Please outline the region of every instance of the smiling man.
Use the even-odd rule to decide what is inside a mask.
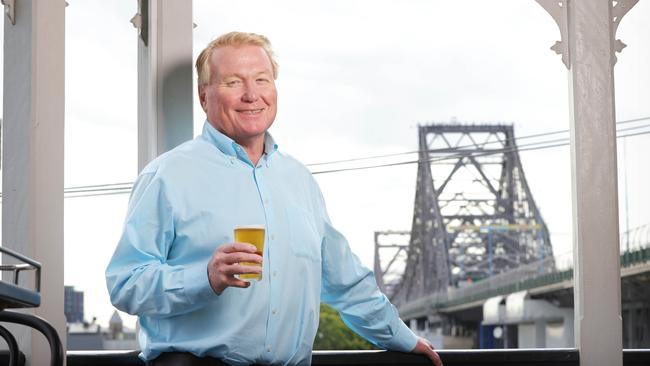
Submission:
[[[141,357],[151,365],[244,365],[255,364],[310,365],[313,341],[318,327],[320,301],[336,308],[348,326],[381,348],[425,354],[435,365],[443,365],[429,342],[414,335],[399,318],[396,310],[379,290],[371,271],[363,266],[350,249],[346,240],[331,224],[318,186],[308,170],[294,158],[280,151],[268,131],[277,114],[277,91],[275,85],[278,69],[268,38],[255,34],[235,32],[223,35],[209,44],[197,59],[199,98],[207,118],[201,135],[160,156],[143,169],[134,186],[122,236],[106,271],[107,283],[112,302],[117,308],[139,317]],[[249,224],[263,225],[265,232],[265,244],[262,254],[250,243],[234,242],[233,228]],[[244,281],[240,276],[262,274],[259,281]]]

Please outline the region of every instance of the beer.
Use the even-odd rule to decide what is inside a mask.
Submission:
[[[234,242],[249,243],[256,247],[256,254],[263,256],[265,235],[265,228],[261,225],[248,225],[244,226],[237,226],[234,230]],[[242,274],[238,275],[239,279],[246,280],[252,280],[254,279],[259,281],[263,278],[261,273],[259,274]],[[252,262],[241,262],[240,264],[248,266],[261,266],[260,264]]]

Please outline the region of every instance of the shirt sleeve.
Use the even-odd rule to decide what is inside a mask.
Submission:
[[[321,300],[336,309],[341,316],[345,324],[358,334],[379,347],[385,349],[406,352],[411,352],[415,347],[418,338],[404,323],[400,318],[396,309],[379,289],[372,271],[362,265],[357,256],[353,254],[345,237],[332,226],[323,205],[324,235],[322,247],[322,279]]]
[[[167,317],[187,313],[205,305],[208,299],[217,298],[209,284],[207,273],[208,257],[204,263],[195,263],[187,265],[169,265],[166,259],[175,236],[173,209],[168,193],[162,180],[156,177],[156,173],[146,173],[139,177],[134,186],[122,235],[105,272],[108,290],[112,304],[117,308],[130,314],[157,317]]]

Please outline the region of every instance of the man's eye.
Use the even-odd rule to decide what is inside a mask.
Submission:
[[[239,85],[241,82],[238,80],[231,80],[233,81],[228,81],[226,82],[226,86],[233,87]]]
[[[256,81],[259,83],[268,83],[269,81],[269,79],[265,78],[258,78]]]

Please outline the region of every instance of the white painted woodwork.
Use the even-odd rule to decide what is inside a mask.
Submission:
[[[138,38],[138,171],[142,170],[147,163],[157,156],[192,138],[193,134],[193,127],[192,38],[193,23],[192,18],[192,1],[184,0],[148,0],[147,14],[141,13],[137,22],[148,29],[142,29]],[[146,42],[142,39],[142,35],[146,37]]]
[[[49,321],[57,330],[65,348],[66,328],[64,313],[64,244],[63,229],[64,137],[64,46],[65,0],[19,0],[15,7],[15,25],[6,19],[4,23],[4,49],[3,116],[4,150],[2,165],[2,244],[42,263],[41,306],[29,311]],[[12,326],[11,330],[17,338],[20,348],[27,356],[28,365],[49,365],[50,353],[48,343],[40,333],[23,326]],[[27,275],[20,283],[33,288],[33,275]],[[3,274],[3,280],[9,280],[11,274]]]
[[[592,366],[622,366],[621,280],[620,279],[616,142],[614,88],[614,51],[611,1],[594,1],[574,0],[564,2],[568,7],[568,31],[570,62],[569,81],[574,243],[574,272],[575,328],[576,346],[580,352],[580,364]]]

